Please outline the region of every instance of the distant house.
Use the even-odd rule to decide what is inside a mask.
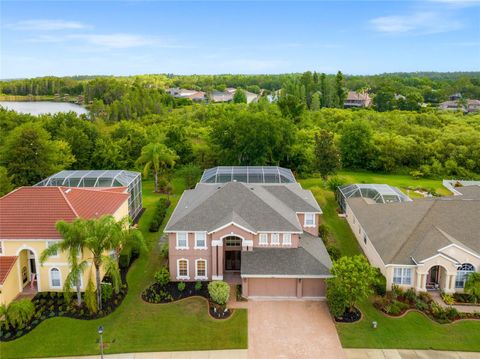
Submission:
[[[452,101],[456,101],[462,99],[462,94],[458,92],[456,93],[455,93],[449,96],[449,100]]]
[[[372,100],[369,95],[369,94],[365,92],[363,93],[353,91],[349,91],[347,97],[344,102],[344,108],[363,108],[370,107],[372,102]]]
[[[406,100],[406,97],[403,95],[399,94],[395,94],[394,96],[395,100]]]
[[[440,103],[438,108],[444,110],[456,111],[460,110],[465,113],[469,113],[479,111],[480,109],[480,100],[467,100],[462,103],[461,101],[457,100],[451,100]]]
[[[247,99],[247,103],[258,102],[258,100],[260,97],[260,95],[247,91],[244,91]]]
[[[217,103],[228,102],[232,102],[235,91],[231,92],[232,91],[222,91],[214,90],[211,94],[209,99],[213,102]]]
[[[348,222],[358,242],[372,265],[379,268],[386,278],[388,291],[394,284],[405,289],[412,288],[418,291],[443,291],[447,293],[462,292],[469,273],[480,271],[480,224],[478,220],[480,211],[480,181],[476,184],[455,188],[458,195],[438,198],[432,197],[413,200],[404,200],[400,191],[385,185],[362,185],[369,187],[358,196],[340,196],[339,200]],[[343,194],[351,186],[339,189]],[[380,197],[387,197],[384,201],[375,200]]]
[[[206,100],[206,96],[205,92],[201,91],[185,89],[177,88],[171,88],[166,90],[170,95],[176,98],[182,98],[189,99],[195,102],[200,102]]]

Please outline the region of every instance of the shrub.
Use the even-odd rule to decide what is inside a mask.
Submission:
[[[434,301],[433,300],[430,304],[430,312],[434,318],[444,320],[448,319],[447,316],[446,312],[443,307],[442,307],[437,303]]]
[[[201,281],[197,281],[195,284],[195,289],[196,291],[200,291],[202,288],[202,283]]]
[[[464,289],[465,293],[470,294],[473,300],[473,303],[478,303],[480,300],[480,273],[474,272],[469,274],[467,280],[466,280]]]
[[[328,190],[329,188],[332,192],[336,192],[337,188],[345,184],[345,180],[341,177],[337,176],[333,176],[328,179],[327,184]]]
[[[168,259],[169,249],[169,247],[168,242],[166,243],[164,243],[161,248],[160,253],[161,253],[161,257],[165,259]]]
[[[431,293],[425,292],[421,292],[418,294],[418,298],[425,303],[430,304],[428,303],[432,302],[432,298],[430,294]]]
[[[129,267],[131,259],[132,251],[131,247],[127,245],[122,250],[119,257],[119,267],[124,269]]]
[[[455,300],[453,296],[449,294],[443,293],[441,295],[444,302],[448,305],[453,305],[455,302]]]
[[[326,248],[329,255],[333,261],[334,261],[338,260],[341,256],[341,253],[339,249],[333,245],[326,245]]]
[[[373,284],[373,288],[376,294],[382,296],[386,295],[386,279],[384,275],[381,272],[379,268],[375,268],[376,270],[376,276],[375,281]]]
[[[341,317],[345,312],[348,306],[347,297],[344,292],[343,289],[330,283],[327,287],[327,301],[329,309],[331,313],[334,317]]]
[[[35,313],[35,307],[31,300],[27,299],[23,299],[16,301],[12,302],[6,307],[4,307],[3,311],[5,316],[6,322],[11,326],[18,329],[24,328],[26,324],[30,321]]]
[[[149,231],[152,232],[158,232],[159,229],[165,217],[167,210],[170,205],[170,201],[168,199],[164,198],[160,198],[156,205],[154,214],[150,223]]]
[[[397,285],[393,284],[392,286],[392,290],[391,292],[394,299],[398,299],[396,298],[403,296],[404,292],[402,288],[401,288]]]
[[[415,303],[415,302],[417,298],[415,290],[413,288],[409,288],[409,289],[405,291],[404,296],[404,297],[408,302],[412,304]]]
[[[111,283],[102,283],[101,286],[101,296],[104,301],[107,301],[111,299],[113,295],[113,287]]]
[[[91,313],[96,313],[97,311],[97,300],[95,292],[95,288],[92,280],[90,279],[86,289],[85,294],[84,300],[87,307]]]
[[[178,285],[178,289],[181,293],[182,292],[184,291],[186,286],[185,282],[179,282]]]
[[[452,321],[459,317],[459,314],[456,308],[452,307],[450,307],[445,310],[446,316],[450,321]]]
[[[319,224],[318,234],[319,236],[324,242],[326,245],[330,232],[328,228],[325,224],[321,224],[320,226]]]
[[[427,303],[418,299],[415,301],[415,305],[416,309],[420,310],[421,311],[427,311],[429,307]]]
[[[224,306],[227,302],[229,297],[230,289],[229,285],[226,282],[222,281],[213,281],[209,283],[208,288],[209,294],[213,302],[214,302],[222,306]]]
[[[168,269],[164,266],[158,271],[154,274],[154,278],[156,282],[157,283],[162,287],[166,286],[170,281],[170,274]]]

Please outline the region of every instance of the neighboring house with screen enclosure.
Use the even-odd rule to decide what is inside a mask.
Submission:
[[[123,170],[64,170],[49,177],[36,184],[35,186],[54,186],[77,187],[103,188],[106,187],[126,187],[127,191],[130,195],[129,200],[129,215],[133,220],[137,221],[142,212],[142,192],[141,173]]]
[[[0,198],[0,304],[8,304],[20,294],[33,294],[39,291],[62,291],[65,279],[70,272],[67,253],[60,252],[50,257],[41,265],[39,261],[42,252],[53,243],[63,240],[56,228],[56,224],[59,220],[72,221],[77,218],[91,219],[100,217],[104,215],[113,215],[118,221],[128,215],[128,203],[129,195],[126,187],[102,188],[48,187],[21,187]],[[95,275],[91,263],[85,270],[80,279],[80,288],[85,290],[91,275]],[[84,250],[81,258],[88,259],[92,257],[88,250]]]
[[[413,288],[418,291],[433,290],[440,290],[447,293],[462,292],[469,273],[480,270],[480,185],[457,187],[455,196],[406,200],[400,195],[395,199],[394,193],[399,190],[387,191],[384,187],[380,187],[388,200],[380,201],[377,193],[372,189],[379,185],[370,185],[370,192],[350,197],[343,195],[345,188],[340,189],[338,197],[348,222],[360,245],[372,265],[379,268],[386,278],[388,290],[394,284],[404,288]]]
[[[330,270],[332,264],[324,245],[318,234],[319,217],[322,212],[311,191],[305,190],[297,183],[290,170],[277,167],[218,167],[205,171],[200,182],[194,189],[185,191],[166,226],[165,232],[169,235],[169,264],[172,281],[224,280],[232,284],[241,284],[243,296],[250,299],[263,298],[294,298],[323,299],[325,295],[325,279],[331,277]]]

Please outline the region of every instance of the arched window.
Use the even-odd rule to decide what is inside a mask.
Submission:
[[[463,263],[457,270],[457,274],[455,283],[455,287],[458,288],[464,288],[464,286],[469,274],[475,271],[475,269],[473,265],[469,263]]]
[[[60,272],[58,268],[52,268],[50,271],[50,275],[51,287],[54,288],[61,288],[61,277]]]
[[[225,246],[228,247],[237,247],[242,245],[242,239],[238,237],[234,236],[229,236],[225,238]]]

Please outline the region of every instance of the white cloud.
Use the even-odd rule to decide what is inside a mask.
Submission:
[[[80,22],[72,21],[45,19],[38,19],[36,20],[25,20],[21,21],[11,24],[7,25],[7,27],[18,30],[48,31],[65,30],[76,30],[89,28],[89,26]]]
[[[139,35],[130,34],[122,33],[116,33],[114,34],[89,34],[69,35],[68,38],[72,39],[76,39],[83,40],[89,44],[97,46],[101,46],[111,48],[128,48],[145,46],[150,45],[162,45],[162,40],[155,38],[151,38]]]
[[[455,7],[464,7],[480,5],[480,0],[429,0],[430,2],[435,3],[443,4]]]
[[[378,17],[370,20],[370,23],[375,30],[382,33],[391,34],[413,33],[418,34],[432,34],[452,31],[462,28],[462,23],[461,22],[439,13],[433,12],[417,12],[409,15],[397,15]]]

